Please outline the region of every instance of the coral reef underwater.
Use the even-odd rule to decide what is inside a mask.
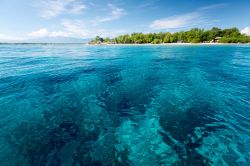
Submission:
[[[226,105],[229,100],[212,80],[222,78],[211,75],[211,71],[202,68],[203,64],[199,67],[194,67],[194,63],[202,63],[198,60],[194,62],[182,54],[185,49],[194,50],[188,47],[181,51],[176,48],[141,48],[139,52],[142,56],[131,56],[138,53],[132,47],[116,48],[117,57],[108,57],[101,62],[95,56],[92,60],[86,59],[94,63],[86,67],[77,69],[72,72],[62,68],[68,72],[61,75],[55,74],[44,74],[36,75],[31,78],[27,76],[20,76],[14,81],[12,77],[1,78],[0,83],[2,88],[11,86],[11,90],[3,92],[1,96],[5,96],[5,101],[1,97],[0,148],[0,165],[7,166],[111,166],[130,166],[211,165],[247,165],[250,161],[249,150],[250,146],[249,131],[249,120],[232,111],[241,108],[246,111],[247,106],[234,104],[234,106]],[[109,55],[111,53],[107,49],[101,47],[99,51]],[[243,125],[238,125],[237,115],[242,119]],[[69,57],[63,61],[71,62]],[[86,58],[92,58],[89,54]],[[170,57],[165,55],[176,55]]]

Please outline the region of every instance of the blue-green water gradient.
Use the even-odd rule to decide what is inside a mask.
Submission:
[[[68,44],[41,45],[43,44],[15,45],[1,44],[0,49],[0,166],[70,166],[97,165],[110,166],[127,166],[204,165],[235,165],[248,166],[250,162],[250,45],[226,45],[150,46],[91,46]]]

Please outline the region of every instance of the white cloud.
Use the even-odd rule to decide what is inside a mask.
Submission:
[[[106,22],[118,19],[125,14],[125,9],[119,8],[112,4],[107,4],[109,12],[107,16],[99,17],[94,18],[94,20],[82,20],[62,19],[60,26],[59,24],[60,29],[56,30],[52,30],[48,28],[44,27],[40,28],[28,33],[24,34],[22,38],[4,35],[0,33],[0,41],[19,41],[23,42],[43,39],[54,39],[62,37],[71,38],[86,39],[94,37],[98,35],[105,37],[113,37],[119,34],[125,33],[126,31],[118,29],[103,29],[100,27],[96,27],[101,23]],[[45,18],[50,18],[67,13],[80,13],[86,7],[78,0],[38,0],[36,4],[41,4],[40,8],[41,10],[41,16]]]
[[[94,17],[94,19],[83,20],[61,19],[60,31],[52,31],[46,28],[42,28],[27,34],[27,37],[34,39],[36,38],[51,37],[62,37],[83,38],[81,39],[87,38],[91,38],[98,35],[105,37],[110,37],[116,34],[121,34],[121,30],[113,30],[102,29],[96,26],[102,23],[111,21],[116,20],[126,14],[125,10],[116,6],[113,4],[107,4],[107,11],[105,15]],[[84,5],[80,0],[35,0],[37,6],[40,10],[41,17],[49,19],[55,17],[59,15],[74,13],[75,14],[80,13],[86,8],[86,4],[92,7],[96,5],[91,3],[86,2]]]
[[[69,37],[70,34],[68,32],[58,31],[53,31],[51,32],[46,29],[47,28],[44,28],[40,29],[36,31],[34,31],[28,34],[28,36],[34,38],[49,37]]]
[[[114,29],[116,30],[110,29],[111,30],[103,29],[97,29],[95,34],[92,35],[92,37],[96,36],[107,37],[113,38],[119,35],[123,35],[123,34],[127,33],[127,31],[122,29]]]
[[[157,3],[161,0],[145,0],[147,1],[142,1],[144,2],[135,9],[139,10],[147,8],[156,8],[155,4],[156,6],[156,2]]]
[[[77,0],[37,0],[39,1],[35,1],[35,6],[40,9],[40,16],[44,18],[49,19],[57,16],[64,13],[73,14],[79,14],[87,7],[81,1]]]
[[[43,28],[44,29],[40,29],[36,31],[31,32],[29,35],[29,36],[34,37],[44,37],[49,35],[49,33],[47,29]]]
[[[27,37],[32,39],[48,37],[64,37],[79,38],[83,39],[92,38],[96,36],[109,37],[113,37],[122,34],[126,32],[125,30],[117,29],[113,30],[112,28],[111,30],[96,28],[97,27],[87,26],[88,24],[81,20],[63,20],[61,23],[61,25],[62,31],[49,31],[48,29],[44,28],[42,28],[36,31],[34,31],[28,34]]]
[[[62,23],[63,28],[64,26],[65,31],[69,33],[71,37],[82,38],[92,38],[96,36],[108,37],[112,37],[125,33],[125,31],[120,29],[110,30],[97,28],[89,26],[86,26],[90,24],[83,22],[85,21],[79,20],[64,20]]]
[[[193,13],[188,13],[183,15],[179,15],[168,17],[166,18],[153,21],[154,22],[150,24],[150,28],[157,30],[158,29],[174,29],[186,27],[197,25],[197,24],[202,22],[203,21],[200,13],[196,12],[191,12]]]
[[[126,14],[125,10],[121,8],[119,8],[112,4],[108,4],[108,6],[111,10],[111,12],[108,16],[102,17],[95,17],[97,18],[93,21],[93,25],[97,25],[104,22],[107,22],[119,19],[121,17]]]
[[[70,35],[70,33],[69,32],[61,31],[54,31],[50,32],[50,35],[48,36],[53,37],[69,37]]]
[[[243,34],[247,34],[246,35],[250,36],[250,27],[245,27],[245,28],[241,30],[242,35]]]
[[[218,4],[214,4],[206,6],[201,7],[193,11],[193,12],[180,15],[177,15],[165,18],[159,19],[154,21],[150,24],[150,28],[154,30],[167,29],[176,29],[188,27],[197,26],[206,24],[207,25],[211,24],[215,22],[219,22],[220,20],[217,19],[209,20],[203,16],[205,15],[207,10],[211,10],[224,7],[230,4],[226,3],[216,3]]]
[[[15,42],[24,40],[24,38],[22,37],[8,35],[4,34],[0,34],[0,42]]]
[[[88,30],[85,26],[84,22],[80,20],[64,20],[62,23],[62,25],[67,32],[73,37],[79,37],[84,38],[90,36],[91,32],[91,31]]]
[[[216,4],[205,6],[199,8],[199,10],[208,10],[220,8],[224,7],[228,5],[227,3],[220,3]]]

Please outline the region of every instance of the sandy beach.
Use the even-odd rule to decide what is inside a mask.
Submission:
[[[214,45],[250,45],[250,43],[170,43],[154,44],[149,43],[145,44],[106,44],[108,43],[100,44],[88,44],[88,43],[85,45],[91,45],[96,46],[98,45],[103,46],[107,45],[112,46],[194,46],[205,45],[209,46]]]

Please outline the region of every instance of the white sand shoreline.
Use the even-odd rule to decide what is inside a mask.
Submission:
[[[193,46],[198,45],[196,46],[203,45],[209,45],[207,46],[214,45],[250,45],[250,43],[170,43],[154,44],[146,43],[144,44],[87,44],[85,45],[98,46]]]

